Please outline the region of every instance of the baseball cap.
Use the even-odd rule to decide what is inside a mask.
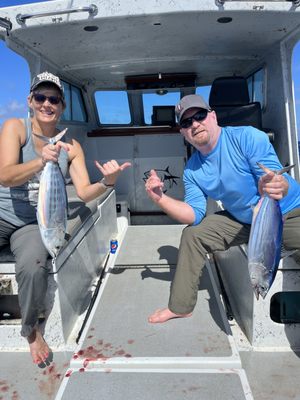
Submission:
[[[191,108],[198,108],[205,109],[209,111],[211,111],[211,109],[204,99],[199,95],[191,94],[193,95],[190,95],[184,96],[176,106],[175,108],[175,112],[178,122],[180,122],[182,117],[187,110]]]
[[[46,83],[46,82],[54,84],[60,91],[63,99],[64,101],[64,88],[59,78],[55,75],[51,73],[46,71],[39,74],[34,77],[30,88],[30,92],[31,92],[37,88],[41,83]]]

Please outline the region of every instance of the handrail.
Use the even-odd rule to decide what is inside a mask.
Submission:
[[[263,0],[260,2],[280,2],[284,1],[288,2],[292,2],[294,6],[298,7],[300,4],[300,0]],[[222,6],[227,2],[233,2],[235,1],[244,2],[242,1],[247,2],[250,0],[215,0],[216,5],[218,6]]]
[[[25,20],[32,18],[37,18],[47,16],[57,15],[73,13],[78,12],[88,12],[91,16],[95,16],[98,12],[98,8],[96,5],[92,4],[90,6],[82,7],[75,9],[68,9],[60,11],[57,10],[40,13],[32,14],[18,14],[16,17],[17,22],[21,25],[22,24],[24,24]]]
[[[12,28],[12,24],[10,20],[6,18],[2,17],[0,17],[0,27],[6,29],[6,33],[8,37],[9,33],[9,32]]]

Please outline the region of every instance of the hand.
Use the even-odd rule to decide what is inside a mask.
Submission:
[[[157,174],[155,170],[150,170],[150,175],[145,184],[145,188],[148,195],[155,203],[159,202],[163,194],[163,190],[164,184],[160,179]]]
[[[120,166],[116,160],[112,160],[107,162],[102,165],[97,161],[94,162],[96,166],[103,175],[105,179],[105,183],[108,185],[115,185],[117,179],[120,173],[127,168],[131,166],[131,162],[126,162],[121,165]]]
[[[61,148],[63,148],[67,151],[69,151],[69,147],[65,142],[59,141],[55,144],[51,144],[51,143],[45,145],[42,149],[42,154],[41,152],[43,166],[44,165],[49,161],[56,162],[58,162],[59,155],[61,150]]]
[[[258,188],[261,195],[267,195],[271,198],[275,200],[280,200],[286,195],[288,191],[289,185],[287,181],[283,175],[277,174],[268,168],[264,167],[266,174],[262,176],[259,180]]]

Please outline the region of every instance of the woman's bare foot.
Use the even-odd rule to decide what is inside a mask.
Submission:
[[[50,351],[50,350],[41,333],[39,330],[35,329],[27,338],[29,345],[32,358],[34,363],[36,364],[45,363],[49,355]]]
[[[184,314],[176,314],[167,308],[163,309],[159,309],[154,312],[148,319],[148,322],[153,323],[162,323],[174,318],[182,318],[189,317],[193,314],[192,313]]]

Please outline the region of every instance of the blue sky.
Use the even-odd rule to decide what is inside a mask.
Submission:
[[[0,39],[0,85],[1,89],[0,94],[0,127],[5,119],[12,117],[23,117],[27,112],[27,106],[26,99],[29,91],[30,83],[30,78],[29,69],[27,63],[24,59],[7,48],[4,42]],[[294,87],[296,102],[296,106],[298,133],[300,139],[300,41],[295,48],[293,60],[293,71]],[[1,15],[1,8],[4,7],[12,6],[29,3],[36,3],[41,0],[0,0],[0,17]]]

